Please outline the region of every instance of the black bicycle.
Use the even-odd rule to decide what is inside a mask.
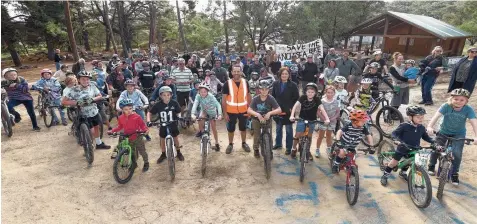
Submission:
[[[303,121],[305,125],[305,130],[302,137],[300,137],[299,141],[298,150],[300,153],[300,179],[299,177],[300,182],[303,182],[305,174],[305,171],[306,163],[308,163],[310,155],[306,152],[309,152],[312,139],[312,138],[308,136],[309,132],[310,132],[309,128],[311,124],[315,124],[316,123],[324,125],[323,124],[325,123],[319,120],[310,121],[299,118],[300,119],[296,119],[296,121]]]
[[[9,113],[7,104],[8,100],[8,97],[6,92],[2,87],[1,98],[1,111],[2,125],[6,135],[10,138],[13,134],[13,130],[12,128],[15,123],[14,122],[14,117],[13,115]]]
[[[260,122],[260,128],[256,134],[260,134],[260,145],[261,155],[263,156],[264,160],[264,168],[266,177],[268,180],[271,176],[271,161],[273,157],[271,145],[272,145],[272,139],[270,131],[271,127],[271,118],[264,122]],[[259,120],[257,117],[252,117],[252,119]]]
[[[404,122],[403,116],[399,110],[389,105],[389,101],[395,93],[392,89],[391,91],[380,91],[379,96],[376,100],[376,105],[368,111],[372,111],[368,114],[373,114],[381,104],[381,109],[377,112],[376,119],[376,124],[381,130],[382,134],[386,137],[390,138],[392,133],[400,124]]]
[[[57,106],[52,105],[53,99],[49,93],[50,92],[46,91],[42,88],[37,88],[37,89],[40,93],[39,97],[38,95],[38,100],[36,108],[39,112],[41,118],[42,116],[45,125],[48,129],[52,126],[55,115],[55,111],[54,110],[59,107]]]
[[[203,120],[204,122],[204,130],[201,137],[200,150],[202,161],[201,167],[201,171],[202,177],[205,177],[206,173],[207,157],[211,148],[210,137],[210,121],[212,120],[216,120],[216,118],[198,118],[197,121],[199,121]]]

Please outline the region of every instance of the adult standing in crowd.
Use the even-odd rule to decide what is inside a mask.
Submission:
[[[278,56],[279,55],[275,54],[271,57],[273,57],[273,60],[268,67],[269,67],[269,69],[270,73],[276,76],[277,76],[280,69],[282,65],[280,61],[278,60]]]
[[[190,59],[189,60],[187,65],[187,69],[188,67],[192,73],[193,74],[197,74],[198,76],[198,67],[196,67],[196,64],[192,58]]]
[[[81,58],[74,64],[73,64],[72,68],[72,72],[76,75],[81,71],[85,70],[85,59]]]
[[[40,131],[40,128],[37,123],[35,112],[34,113],[33,98],[30,93],[30,89],[32,85],[27,83],[27,81],[22,77],[18,75],[16,69],[12,68],[7,68],[2,71],[3,80],[1,82],[1,87],[5,89],[9,100],[7,104],[8,109],[11,114],[14,115],[14,122],[18,124],[21,120],[21,115],[13,109],[20,104],[24,105],[31,120],[32,125],[34,131]]]
[[[364,68],[363,72],[366,73],[368,72],[369,67],[371,64],[371,63],[375,62],[379,63],[380,67],[377,72],[384,75],[389,73],[389,70],[387,66],[386,59],[385,61],[382,57],[382,53],[381,51],[377,51],[373,53],[374,58],[371,60],[369,62],[365,68]],[[383,72],[384,70],[384,74]]]
[[[442,54],[443,54],[443,47],[437,46],[432,50],[431,54],[421,61],[419,65],[422,76],[421,84],[422,96],[422,101],[418,104],[433,105],[432,93],[432,89],[435,83],[437,78],[439,75],[447,65],[447,61]]]
[[[354,61],[358,66],[361,69],[359,70],[364,70],[366,63],[365,59],[363,59],[361,51],[360,53],[359,51],[356,55],[356,59]]]
[[[299,84],[298,79],[298,77],[301,72],[301,66],[297,61],[297,57],[296,55],[292,55],[292,58],[291,63],[289,67],[290,71],[291,79],[294,83],[298,85]]]
[[[56,49],[55,52],[54,60],[56,69],[56,71],[59,71],[61,68],[61,63],[62,59],[60,53],[60,49]]]
[[[248,109],[248,107],[251,102],[251,97],[248,82],[242,78],[243,73],[240,66],[234,65],[232,69],[233,78],[228,80],[224,84],[222,92],[223,96],[222,105],[223,115],[227,123],[227,128],[228,134],[229,144],[226,149],[226,154],[230,154],[233,149],[233,144],[234,134],[236,125],[238,119],[238,123],[240,134],[241,132],[242,147],[245,152],[250,152],[250,148],[246,142],[246,126],[247,118],[246,114]]]
[[[398,109],[400,105],[405,104],[409,104],[409,84],[413,84],[417,82],[415,80],[404,77],[405,65],[403,64],[404,60],[403,55],[397,51],[393,55],[394,64],[389,68],[395,92],[397,92],[393,97],[390,105]]]
[[[327,64],[323,74],[324,75],[323,78],[326,86],[327,85],[332,84],[336,76],[339,76],[339,70],[340,69],[336,68],[336,60],[334,59],[332,59],[328,61],[328,66]]]
[[[448,92],[450,92],[455,89],[462,88],[468,90],[471,95],[475,87],[477,79],[477,47],[473,47],[467,50],[467,56],[462,58],[454,67],[449,85]]]
[[[216,58],[215,61],[215,66],[212,70],[216,76],[220,81],[220,82],[225,83],[229,78],[227,72],[227,70],[222,67],[221,64],[222,63],[220,58]]]
[[[68,69],[68,66],[64,64],[62,65],[61,66],[60,70],[56,71],[53,76],[55,78],[61,83],[64,88],[64,83],[66,78],[66,74]]]
[[[337,66],[339,70],[340,76],[341,76],[345,77],[348,81],[347,90],[349,92],[355,92],[359,84],[359,77],[361,76],[362,72],[362,71],[354,61],[349,58],[350,49],[345,49],[342,54],[342,57],[341,57],[336,60]],[[353,76],[349,76],[353,74]]]
[[[329,61],[333,59],[335,60],[339,58],[339,57],[336,53],[335,48],[330,48],[327,55],[325,57],[324,62],[324,66],[329,66]]]
[[[285,67],[280,68],[277,74],[278,80],[273,83],[271,95],[276,99],[282,111],[285,115],[279,117],[274,119],[276,123],[276,134],[275,145],[272,149],[277,149],[282,148],[283,126],[285,126],[286,136],[286,150],[285,154],[289,155],[291,152],[293,141],[293,130],[291,121],[288,118],[290,117],[291,111],[295,103],[299,97],[299,91],[297,85],[291,81],[289,69]]]
[[[185,59],[179,57],[178,62],[178,68],[174,69],[171,74],[172,77],[175,78],[175,82],[177,90],[177,94],[178,102],[181,107],[181,117],[183,117],[189,97],[189,96],[191,89],[191,85],[193,78],[193,76],[191,70],[186,67],[185,66]]]
[[[261,69],[265,66],[261,63],[260,64],[260,59],[258,55],[254,57],[253,62],[249,67],[248,74],[249,75],[253,72],[255,72],[260,73]]]
[[[305,94],[306,90],[306,85],[311,82],[315,83],[316,77],[317,77],[319,73],[318,66],[313,61],[313,55],[309,54],[307,57],[307,62],[303,65],[303,69],[301,73],[302,80],[301,82],[303,94]]]

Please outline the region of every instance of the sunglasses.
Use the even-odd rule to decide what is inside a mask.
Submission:
[[[470,51],[470,53],[475,53],[473,54],[477,53],[477,51]]]

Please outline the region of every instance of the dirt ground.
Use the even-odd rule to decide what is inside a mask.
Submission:
[[[299,183],[298,162],[284,155],[284,150],[274,151],[272,178],[266,181],[262,162],[236,146],[232,154],[226,155],[224,151],[227,141],[224,121],[218,123],[220,142],[223,149],[219,152],[213,152],[209,155],[207,177],[201,178],[199,140],[193,136],[195,129],[183,130],[180,138],[183,145],[184,162],[176,162],[176,181],[170,182],[166,162],[159,165],[155,163],[160,153],[157,130],[152,130],[153,140],[146,144],[151,163],[150,171],[141,173],[142,162],[139,158],[139,168],[130,182],[124,185],[116,184],[112,174],[112,162],[109,151],[96,151],[93,165],[88,167],[81,150],[72,136],[68,136],[69,127],[58,126],[47,129],[40,120],[41,132],[33,132],[26,110],[19,106],[23,121],[14,127],[14,135],[9,139],[2,134],[1,144],[2,174],[2,222],[7,223],[296,223],[477,223],[477,180],[472,178],[477,175],[477,169],[473,164],[477,162],[476,146],[466,146],[461,169],[461,185],[457,187],[446,185],[443,201],[435,199],[436,188],[433,189],[433,200],[427,209],[416,209],[409,196],[406,183],[394,173],[387,187],[381,187],[379,180],[381,174],[375,156],[360,154],[357,159],[360,175],[360,193],[357,204],[351,208],[347,203],[344,189],[345,181],[343,173],[331,175],[327,159],[321,158],[309,163],[304,183]],[[435,102],[444,102],[447,85],[443,83],[433,87]],[[31,82],[37,79],[40,68],[31,70],[21,70],[20,75],[24,76]],[[420,88],[414,87],[411,94],[413,103],[418,102]],[[104,142],[115,145],[116,139],[105,137]],[[434,113],[439,105],[428,107],[428,113]],[[432,183],[435,188],[438,180],[431,176]],[[252,146],[252,139],[248,135],[247,142]],[[475,98],[470,105],[477,106]],[[48,67],[55,69],[51,62]],[[240,142],[236,133],[236,143]],[[467,136],[472,136],[471,130]]]

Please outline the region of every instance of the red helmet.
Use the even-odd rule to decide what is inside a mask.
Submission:
[[[50,69],[42,69],[40,74],[41,74],[42,77],[44,73],[50,73],[51,76],[52,72]]]
[[[352,121],[366,121],[368,120],[368,116],[367,113],[361,110],[355,110],[351,111],[349,115],[349,119]]]

